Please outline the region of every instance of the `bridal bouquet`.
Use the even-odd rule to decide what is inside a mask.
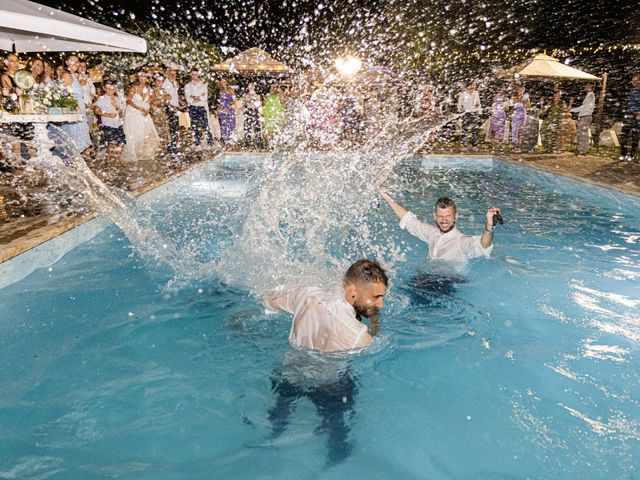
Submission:
[[[79,107],[71,89],[58,82],[53,81],[45,85],[36,85],[31,91],[33,106],[35,110],[45,112],[52,108],[61,108],[74,111]]]

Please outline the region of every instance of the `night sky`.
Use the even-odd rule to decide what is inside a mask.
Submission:
[[[421,30],[431,41],[458,49],[474,50],[480,48],[567,48],[603,44],[640,43],[640,17],[637,6],[621,0],[606,1],[572,0],[486,0],[396,0],[374,1],[330,0],[307,1],[303,0],[250,0],[229,2],[194,0],[171,2],[136,0],[46,0],[41,3],[60,8],[112,26],[120,26],[132,31],[150,24],[166,27],[180,27],[213,44],[240,50],[255,46],[289,55],[331,56],[343,50],[358,52],[364,51],[383,58],[409,44]]]
[[[556,53],[560,59],[596,75],[609,72],[607,110],[615,116],[625,98],[631,74],[640,70],[640,50],[622,50],[622,45],[640,44],[640,19],[637,2],[580,0],[400,0],[365,1],[345,0],[252,0],[236,1],[180,0],[166,3],[159,0],[39,0],[44,3],[135,34],[142,34],[151,26],[173,29],[221,47],[221,58],[229,57],[247,48],[258,46],[295,68],[314,65],[328,68],[339,55],[353,54],[372,64],[384,65],[396,72],[431,79],[439,89],[455,89],[469,77],[490,78],[497,69],[509,67],[531,57],[532,51],[561,49],[567,53]],[[581,94],[581,85],[565,85],[573,95]],[[613,51],[591,52],[597,46],[612,47]]]

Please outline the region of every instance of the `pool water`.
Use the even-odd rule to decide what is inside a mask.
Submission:
[[[170,269],[139,254],[115,225],[70,251],[60,261],[0,290],[0,479],[142,479],[365,478],[370,479],[637,478],[640,458],[640,202],[637,198],[490,159],[436,159],[428,157],[409,159],[397,167],[389,183],[397,199],[428,221],[434,200],[446,194],[455,198],[460,214],[458,226],[464,233],[481,233],[486,208],[500,205],[506,224],[497,227],[492,259],[475,259],[463,267],[426,262],[426,246],[398,228],[396,219],[385,204],[371,210],[369,220],[376,241],[395,244],[405,260],[392,262],[391,284],[379,335],[370,349],[348,357],[326,358],[293,355],[287,341],[290,316],[265,316],[254,294],[214,278],[169,288]],[[237,217],[226,214],[252,202],[249,159],[230,157],[207,166],[146,197],[147,204],[161,220],[159,228],[184,244],[207,245],[198,250],[199,260],[208,261],[238,233]],[[299,394],[278,438],[271,436],[277,395],[271,381],[300,361],[312,382],[326,374],[349,379],[344,410],[327,389],[322,400]],[[183,199],[179,215],[170,215],[179,198]]]

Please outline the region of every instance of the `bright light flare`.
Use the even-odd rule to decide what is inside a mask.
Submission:
[[[337,58],[335,61],[335,65],[340,74],[345,77],[352,77],[358,73],[362,67],[362,61],[356,57],[348,56],[343,58]]]

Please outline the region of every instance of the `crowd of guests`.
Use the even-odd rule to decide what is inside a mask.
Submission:
[[[366,89],[358,93],[346,93],[332,86],[320,86],[307,83],[299,87],[273,80],[232,86],[225,78],[214,80],[195,69],[181,75],[173,66],[136,71],[125,85],[105,76],[95,85],[88,74],[86,64],[70,54],[57,69],[47,61],[36,59],[27,64],[37,86],[59,81],[71,90],[78,103],[79,121],[56,124],[56,129],[50,129],[53,137],[58,127],[70,138],[81,153],[90,154],[104,146],[107,161],[148,159],[161,152],[176,153],[190,148],[195,149],[216,146],[250,149],[274,148],[285,139],[297,141],[306,140],[313,148],[326,149],[349,142],[363,141],[372,137],[398,115],[395,99],[374,89]],[[22,93],[14,81],[14,74],[21,68],[17,57],[10,53],[5,60],[7,67],[2,79],[7,99]],[[26,140],[31,139],[16,127],[7,132]]]
[[[511,96],[507,95],[505,85],[498,85],[492,101],[486,124],[486,139],[496,148],[501,148],[509,144],[515,152],[525,151],[532,152],[536,149],[540,137],[544,151],[558,153],[566,150],[577,136],[576,154],[585,156],[590,146],[589,130],[592,125],[595,106],[594,83],[588,82],[585,86],[580,105],[572,108],[563,98],[564,92],[557,88],[550,97],[541,96],[537,102],[533,102],[523,85],[516,85]],[[470,81],[458,96],[457,110],[461,115],[462,143],[466,147],[477,148],[482,122],[483,109],[481,104],[476,81]]]
[[[337,85],[316,85],[310,82],[282,83],[277,80],[231,84],[226,79],[216,79],[193,68],[185,75],[172,66],[145,69],[134,73],[124,85],[105,76],[95,85],[87,72],[87,64],[70,54],[61,65],[55,67],[46,60],[34,59],[27,66],[37,85],[59,82],[71,90],[78,103],[79,121],[56,124],[71,139],[80,152],[92,153],[104,146],[107,161],[149,159],[161,152],[174,154],[185,149],[212,146],[251,149],[275,148],[283,141],[306,142],[311,148],[324,149],[364,143],[398,118],[410,114],[424,119],[426,128],[448,113],[428,83],[408,90],[371,88],[345,89]],[[577,155],[586,155],[590,145],[589,134],[595,106],[594,83],[586,83],[579,105],[571,107],[560,89],[533,102],[523,85],[515,85],[508,96],[506,85],[497,85],[490,108],[483,108],[476,81],[469,81],[460,92],[455,107],[459,115],[459,131],[464,148],[477,149],[481,132],[495,150],[510,144],[512,151],[535,151],[540,137],[544,151],[557,153],[566,150],[577,137]],[[621,159],[631,160],[636,155],[640,138],[640,74],[631,79],[631,89],[620,136]],[[2,104],[5,109],[15,96],[21,93],[13,77],[21,67],[16,55],[10,54],[5,57],[5,71],[2,75]],[[19,125],[3,126],[11,135],[30,140],[30,129]],[[446,132],[437,138],[446,140]],[[626,148],[631,137],[631,149]]]

